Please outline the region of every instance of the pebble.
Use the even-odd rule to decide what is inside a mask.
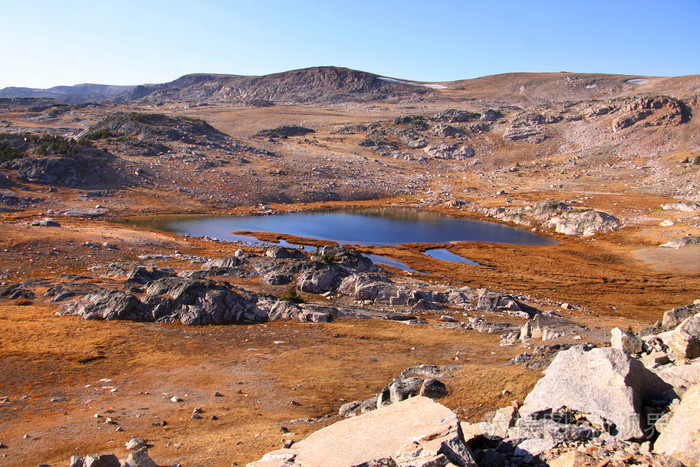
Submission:
[[[214,393],[214,397],[223,397],[223,395],[219,392],[218,391]]]
[[[170,399],[171,401],[172,402],[176,403],[184,401],[182,399],[176,396],[172,396]]]
[[[196,419],[197,420],[202,419],[202,416],[198,413],[194,413],[191,417],[192,419]]]

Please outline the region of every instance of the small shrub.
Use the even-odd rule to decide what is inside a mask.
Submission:
[[[127,114],[127,118],[132,121],[137,122],[142,122],[146,120],[147,119],[147,115],[142,113],[136,112],[131,112]]]
[[[4,162],[23,157],[25,154],[19,151],[5,142],[0,141],[0,162]]]
[[[289,302],[294,303],[303,303],[304,300],[299,294],[295,287],[291,287],[280,296],[280,300]]]
[[[321,256],[321,260],[325,262],[338,262],[339,258],[336,256],[334,252],[330,251],[325,253]]]
[[[109,130],[105,129],[101,129],[94,131],[85,136],[83,139],[88,141],[104,139],[112,137],[112,134]]]

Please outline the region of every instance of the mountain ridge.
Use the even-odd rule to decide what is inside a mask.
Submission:
[[[506,73],[469,79],[435,83],[388,77],[368,72],[333,66],[321,66],[256,76],[198,73],[184,75],[170,82],[129,86],[93,84],[88,83],[71,86],[57,86],[46,89],[11,87],[0,89],[0,98],[32,97],[39,98],[51,98],[70,104],[90,102],[140,102],[154,104],[177,102],[248,104],[252,103],[285,104],[325,104],[355,102],[408,102],[429,99],[461,100],[466,97],[487,99],[508,96],[531,100],[548,100],[559,101],[619,97],[640,93],[682,95],[700,90],[700,74],[677,77],[661,77],[592,73]]]

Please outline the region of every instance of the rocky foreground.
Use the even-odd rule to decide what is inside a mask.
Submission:
[[[270,452],[248,466],[449,466],[509,466],[514,465],[587,466],[614,465],[692,466],[700,464],[700,426],[697,415],[700,405],[700,303],[672,309],[641,338],[615,328],[612,332],[611,347],[595,347],[589,344],[581,344],[558,353],[530,394],[522,402],[514,400],[512,405],[498,410],[488,422],[464,423],[450,410],[434,400],[446,396],[447,388],[436,378],[444,370],[432,365],[423,365],[407,369],[374,398],[346,404],[340,411],[345,419],[313,433],[299,442],[287,441],[283,449]],[[156,466],[148,455],[146,442],[137,438],[128,442],[126,448],[134,451],[121,464],[115,455],[72,457],[70,466]]]

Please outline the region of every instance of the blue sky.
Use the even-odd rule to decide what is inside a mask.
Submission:
[[[102,0],[78,1],[0,0],[3,27],[0,31],[0,87],[13,86],[44,87],[82,83],[135,84],[170,81],[182,75],[195,72],[258,75],[314,66],[337,65],[400,78],[427,81],[456,80],[506,72],[591,72],[670,76],[700,73],[700,0],[617,0],[577,2],[570,1],[484,0],[480,1],[424,0],[283,1],[245,0],[220,1]]]

